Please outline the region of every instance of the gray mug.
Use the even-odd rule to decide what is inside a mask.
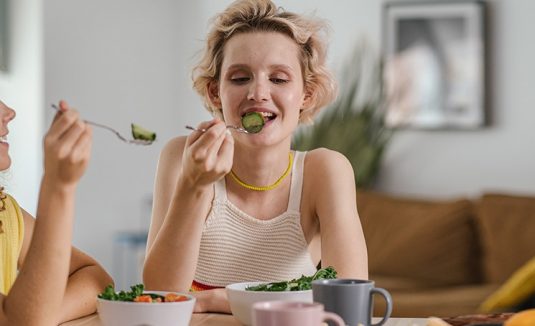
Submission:
[[[369,280],[349,279],[330,279],[326,280],[317,280],[312,282],[313,298],[313,302],[318,302],[323,304],[326,311],[335,313],[342,317],[346,324],[350,326],[357,326],[359,323],[365,326],[379,326],[384,324],[390,316],[392,311],[392,298],[388,291],[384,289],[375,287],[374,282]],[[386,299],[386,311],[384,316],[381,321],[376,324],[371,324],[371,320],[373,309],[373,296],[376,292],[381,295]]]

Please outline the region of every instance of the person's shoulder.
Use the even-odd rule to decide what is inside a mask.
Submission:
[[[0,193],[2,204],[4,208],[4,211],[11,212],[13,208],[16,214],[20,214],[21,208],[16,199],[11,195],[2,191],[0,191]]]
[[[5,200],[6,200],[14,205],[18,207],[19,206],[17,200],[11,195],[7,193],[1,192],[0,191],[0,196],[2,196],[4,201]]]
[[[163,149],[163,151],[172,151],[177,149],[178,148],[183,149],[185,145],[187,137],[185,136],[178,136],[169,140],[165,145]]]
[[[305,160],[305,169],[312,171],[314,171],[314,174],[321,173],[330,173],[328,174],[339,172],[349,172],[353,173],[352,167],[348,159],[342,154],[336,151],[325,148],[318,148],[307,152]]]
[[[168,159],[168,158],[172,159],[181,158],[186,142],[187,137],[185,136],[179,136],[171,139],[166,143],[162,150],[160,155],[160,159]]]
[[[163,178],[165,179],[176,174],[180,167],[182,163],[182,158],[186,142],[186,136],[180,136],[170,139],[164,146],[160,153],[158,163],[157,174],[157,178]]]
[[[330,202],[332,203],[345,198],[354,193],[355,185],[355,175],[351,164],[347,158],[342,154],[333,150],[323,148],[319,148],[308,152],[305,161],[304,172],[303,176],[304,182],[304,191],[311,194],[312,202],[318,203],[321,202]]]
[[[304,168],[304,178],[306,181],[307,187],[323,193],[324,191],[328,192],[333,188],[339,187],[342,184],[346,184],[351,187],[354,182],[354,172],[351,164],[347,158],[342,154],[336,151],[324,148],[319,148],[307,152]]]

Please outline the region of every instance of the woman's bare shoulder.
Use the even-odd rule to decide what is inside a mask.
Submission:
[[[165,145],[162,150],[160,156],[160,161],[172,160],[176,162],[176,159],[182,160],[181,159],[184,149],[186,142],[187,136],[179,136],[169,140]]]
[[[186,138],[187,137],[183,136],[173,138],[167,142],[161,151],[158,162],[157,175],[159,177],[163,177],[167,179],[173,176],[176,176],[181,166],[182,162],[182,157],[186,142]]]
[[[336,151],[325,148],[320,148],[308,151],[305,160],[305,170],[315,174],[316,175],[325,173],[332,174],[345,173],[349,173],[353,174],[353,170],[351,165],[348,159],[342,154]]]
[[[324,148],[318,148],[308,152],[305,159],[304,176],[306,188],[313,189],[315,193],[322,193],[329,192],[336,188],[351,188],[355,186],[354,181],[354,172],[351,164],[347,158],[342,154],[336,151]]]

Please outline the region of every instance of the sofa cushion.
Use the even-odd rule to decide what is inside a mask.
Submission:
[[[479,264],[479,252],[473,217],[473,206],[469,200],[435,201],[398,198],[379,193],[359,191],[357,195],[357,204],[368,249],[369,269],[371,274],[417,280],[427,285],[432,283],[438,285],[476,283],[481,280]]]
[[[516,270],[535,255],[535,198],[531,197],[496,194],[485,194],[478,203],[477,212],[477,219],[481,234],[484,260],[483,264],[485,277],[488,282],[495,283],[501,283],[507,280],[512,274]]]

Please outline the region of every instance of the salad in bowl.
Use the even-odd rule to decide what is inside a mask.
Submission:
[[[144,284],[138,284],[130,287],[130,291],[116,291],[111,284],[97,297],[97,308],[98,314],[103,326],[121,326],[144,325],[173,326],[187,326],[189,324],[195,303],[195,298],[189,294],[172,292],[173,291],[144,291]]]

